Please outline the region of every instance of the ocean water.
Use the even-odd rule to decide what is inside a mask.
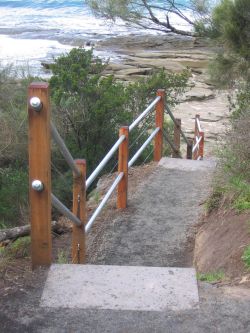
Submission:
[[[132,33],[138,33],[138,29],[128,27],[125,22],[119,21],[115,24],[110,23],[101,18],[94,17],[86,5],[83,0],[38,0],[34,1],[22,0],[0,0],[0,67],[10,63],[16,66],[29,67],[31,74],[40,74],[42,69],[41,64],[42,61],[49,61],[61,54],[67,52],[74,46],[84,46],[88,42],[94,43],[95,41],[113,36],[124,35]],[[105,58],[115,56],[111,54],[108,51],[98,55]],[[175,23],[179,28],[182,22],[174,17]],[[184,5],[186,0],[179,0],[180,5]],[[165,1],[154,1],[155,4],[160,4]],[[190,29],[186,24],[181,28]],[[140,33],[150,33],[147,31],[140,31]]]

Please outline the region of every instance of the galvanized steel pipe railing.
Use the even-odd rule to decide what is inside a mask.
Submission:
[[[122,135],[113,146],[103,159],[92,173],[88,178],[86,181],[86,189],[90,188],[89,187],[93,182],[107,163],[118,149],[120,145],[125,139],[126,138],[125,135]]]
[[[155,105],[161,100],[161,96],[157,96],[159,97],[156,97],[154,101],[152,102],[151,103],[145,110],[145,111],[142,112],[132,123],[129,127],[129,131],[130,131],[137,126],[142,119],[146,117]]]
[[[169,114],[170,117],[176,126],[178,126],[178,123],[177,123],[175,118],[173,114],[167,105],[164,107],[166,107],[166,111],[168,111],[165,113]],[[186,136],[180,127],[180,133],[184,140],[187,144],[187,145],[191,145],[190,144]]]
[[[170,146],[172,150],[176,153],[177,153],[179,152],[175,145],[174,144],[169,138],[167,135],[167,133],[163,131],[163,136],[164,138]]]
[[[128,166],[131,167],[147,146],[153,139],[160,130],[160,129],[161,128],[157,127],[148,138],[140,148],[130,160],[128,163]]]
[[[198,117],[196,117],[196,121],[199,133],[200,132],[202,132],[200,121]]]
[[[52,192],[51,195],[51,202],[54,208],[55,208],[64,215],[66,216],[73,222],[78,226],[80,226],[82,223],[82,221],[76,216],[63,204],[61,202]]]
[[[51,130],[51,134],[53,138],[57,144],[63,156],[71,169],[75,175],[75,176],[80,177],[81,174],[78,168],[75,163],[73,158],[65,144],[59,133],[53,123],[51,121],[50,126]]]
[[[116,178],[109,190],[106,194],[102,200],[100,204],[95,211],[88,222],[85,227],[85,232],[88,232],[90,229],[95,220],[102,210],[104,206],[115,189],[116,187],[119,183],[124,175],[124,174],[122,171]]]

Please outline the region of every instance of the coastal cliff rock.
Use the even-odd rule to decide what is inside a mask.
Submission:
[[[189,88],[180,99],[180,104],[177,105],[174,111],[176,117],[181,118],[183,131],[189,136],[193,136],[194,126],[194,119],[196,114],[200,114],[202,126],[205,132],[205,154],[209,155],[217,145],[219,139],[224,132],[228,122],[228,100],[226,91],[216,91],[214,86],[210,83],[207,71],[209,62],[214,56],[216,48],[210,44],[206,39],[194,38],[172,35],[159,35],[154,35],[133,35],[107,39],[98,43],[95,48],[100,51],[109,49],[112,54],[118,54],[118,62],[111,62],[106,69],[105,74],[113,74],[118,80],[131,82],[149,75],[155,68],[162,68],[168,72],[173,73],[179,73],[186,69],[190,70],[190,76],[188,84]]]

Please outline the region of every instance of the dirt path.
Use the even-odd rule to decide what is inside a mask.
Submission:
[[[66,333],[70,332],[99,333],[109,332],[116,333],[178,333],[229,332],[246,333],[250,331],[249,313],[250,309],[250,295],[248,290],[227,287],[221,288],[203,283],[199,283],[200,308],[196,309],[176,312],[168,311],[161,312],[131,311],[115,311],[92,309],[86,310],[57,308],[59,309],[41,308],[39,304],[47,273],[46,270],[35,271],[31,279],[27,280],[25,285],[11,295],[1,297],[0,305],[0,332],[39,332]],[[106,230],[106,242],[102,242],[99,252],[95,259],[95,263],[116,264],[168,266],[174,265],[185,266],[190,264],[190,256],[186,255],[186,246],[191,226],[196,222],[202,210],[201,205],[209,192],[209,182],[213,166],[212,162],[199,162],[176,160],[173,169],[169,163],[157,167],[153,173],[139,189],[128,211],[114,221],[110,221]]]
[[[198,165],[196,161],[179,160],[166,158],[162,160],[162,165],[157,167],[154,171],[138,190],[134,198],[129,204],[128,209],[121,215],[117,217],[113,223],[109,223],[105,231],[106,235],[103,244],[99,247],[95,261],[89,261],[96,264],[126,265],[188,267],[192,266],[192,253],[189,252],[189,242],[192,232],[191,227],[197,222],[202,211],[202,205],[209,193],[209,183],[212,169],[215,164],[211,161],[201,161]],[[190,164],[196,168],[194,171],[190,171]]]

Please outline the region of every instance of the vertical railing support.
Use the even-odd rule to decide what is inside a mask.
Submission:
[[[175,120],[174,129],[174,145],[176,149],[177,150],[173,151],[172,157],[176,158],[180,157],[180,145],[181,129],[181,119],[176,118]]]
[[[29,191],[30,213],[31,235],[31,256],[33,269],[39,266],[46,266],[51,264],[52,254],[51,223],[51,159],[50,136],[50,114],[49,91],[49,87],[48,83],[33,83],[29,86],[28,93],[29,142]]]
[[[156,134],[154,142],[154,161],[159,162],[162,156],[163,144],[163,130],[164,116],[165,96],[165,91],[162,89],[158,89],[157,92],[157,96],[161,97],[160,101],[156,104],[155,121],[155,126],[160,128],[160,131]]]
[[[187,150],[186,158],[188,159],[192,159],[192,155],[193,155],[192,151],[193,147],[193,141],[192,139],[188,139]]]
[[[72,235],[72,264],[83,264],[85,261],[86,252],[85,237],[86,212],[86,160],[76,160],[75,162],[77,166],[81,173],[81,176],[79,177],[74,176],[73,181],[73,214],[77,216],[82,222],[82,225],[80,226],[73,224]]]
[[[129,138],[129,127],[127,126],[123,126],[122,128],[121,126],[119,133],[119,137],[123,135],[127,138],[123,141],[119,147],[118,164],[118,173],[123,172],[124,174],[123,178],[122,179],[119,183],[117,189],[117,208],[119,209],[123,209],[127,207],[127,202],[128,180],[128,160],[129,154],[128,150]]]
[[[196,137],[199,137],[199,130],[197,122],[197,119],[200,120],[200,116],[201,115],[197,114],[195,116],[195,121],[194,136],[194,145],[196,142]],[[196,149],[193,154],[193,159],[195,160],[197,159],[199,155],[199,151]]]
[[[201,159],[203,159],[204,153],[204,133],[203,131],[199,133],[202,138],[199,145],[199,152],[198,157],[199,155]]]

